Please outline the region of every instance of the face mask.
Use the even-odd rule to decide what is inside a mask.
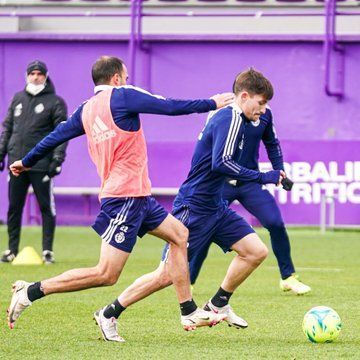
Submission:
[[[34,96],[38,94],[42,91],[43,91],[45,87],[45,83],[43,84],[36,85],[31,83],[28,83],[26,87],[26,91],[30,94]]]

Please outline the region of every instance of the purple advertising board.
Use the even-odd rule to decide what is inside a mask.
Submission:
[[[321,195],[326,195],[328,203],[333,200],[335,204],[335,225],[356,225],[360,223],[360,161],[358,155],[360,151],[360,141],[340,141],[336,142],[318,141],[282,141],[282,147],[284,154],[286,173],[295,183],[291,193],[270,184],[267,188],[276,198],[280,206],[285,222],[289,224],[299,224],[318,225],[320,220]],[[153,188],[178,188],[185,179],[189,170],[193,150],[195,143],[164,143],[150,143],[148,147],[150,176]],[[91,223],[99,208],[96,196],[92,196],[91,201],[86,197],[75,197],[58,195],[58,215],[59,223],[67,224],[74,222],[84,224]],[[95,169],[88,158],[80,160],[75,156],[70,156],[64,167],[62,178],[61,187],[99,187],[99,182]],[[266,158],[265,151],[261,151],[260,169],[266,171],[271,169],[271,165]],[[251,224],[258,225],[257,221],[247,213],[239,206],[235,204],[233,208],[239,211]],[[159,196],[158,198],[169,211],[173,196]],[[73,181],[71,175],[75,168],[82,178],[77,177],[77,181]],[[60,184],[60,178],[55,180],[55,185]],[[33,207],[31,211],[33,217],[36,212]]]
[[[335,223],[345,225],[360,224],[360,141],[281,141],[284,156],[286,173],[295,183],[291,193],[271,185],[267,188],[273,193],[281,207],[284,219],[287,223],[315,225],[319,224],[321,195],[327,196],[328,203],[334,198],[335,204]],[[149,145],[149,154],[150,174],[153,186],[160,187],[170,186],[178,187],[185,178],[189,169],[193,144],[175,144]],[[264,151],[262,151],[260,167],[262,171],[271,170],[271,165],[268,161]],[[160,162],[161,153],[163,155]]]

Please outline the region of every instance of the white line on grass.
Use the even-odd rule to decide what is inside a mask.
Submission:
[[[296,267],[296,270],[305,271],[311,271],[328,272],[342,272],[343,270],[344,269],[334,268],[325,268],[307,267]],[[266,268],[273,269],[278,269],[278,267],[274,266],[269,266]]]

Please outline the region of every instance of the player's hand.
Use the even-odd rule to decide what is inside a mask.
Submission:
[[[227,93],[217,94],[210,98],[216,102],[217,109],[221,108],[230,104],[233,102],[234,102],[235,97],[234,93],[228,92]]]
[[[294,182],[286,176],[284,176],[286,177],[282,179],[281,182],[283,189],[287,191],[291,191],[294,184]]]
[[[24,167],[21,160],[17,160],[19,161],[16,161],[10,165],[10,170],[15,177],[16,175],[16,177],[20,175],[20,173],[25,172],[23,171],[27,171],[31,168],[28,168]]]
[[[280,186],[282,181],[282,180],[286,178],[286,173],[282,170],[280,170],[280,175],[278,183],[277,182],[276,186]]]

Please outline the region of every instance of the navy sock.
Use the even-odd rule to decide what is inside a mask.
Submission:
[[[45,296],[41,284],[41,282],[36,282],[28,287],[27,292],[28,297],[31,302],[32,302],[41,298]]]
[[[211,300],[211,303],[216,306],[218,307],[222,307],[227,305],[229,301],[229,300],[233,293],[228,292],[223,289],[220,287],[216,294],[214,296]]]
[[[180,303],[181,315],[184,316],[188,315],[194,312],[197,308],[197,306],[193,299],[191,299],[191,300]]]
[[[120,315],[126,308],[121,305],[118,300],[117,298],[113,303],[107,306],[103,313],[105,318],[109,319],[113,317],[114,317],[117,319]]]

